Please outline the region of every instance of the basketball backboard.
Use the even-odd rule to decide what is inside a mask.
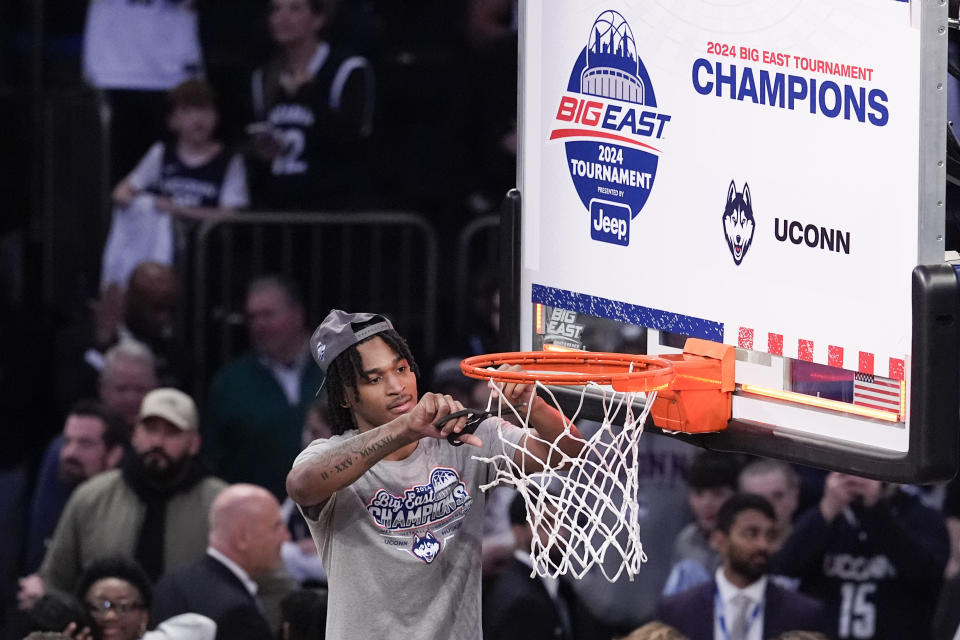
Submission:
[[[713,435],[683,436],[707,448],[743,451],[895,481],[933,481],[954,475],[958,456],[960,287],[953,267],[944,261],[946,6],[937,0],[807,0],[803,2],[669,2],[662,0],[525,0],[520,11],[519,189],[505,204],[505,285],[502,294],[503,327],[517,328],[512,349],[577,349],[658,354],[678,351],[685,337],[703,338],[737,347],[736,382],[730,427]]]

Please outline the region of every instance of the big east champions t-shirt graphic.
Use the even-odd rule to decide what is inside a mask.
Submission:
[[[648,198],[655,179],[660,151],[659,142],[671,117],[659,111],[652,84],[646,69],[638,54],[632,30],[618,11],[608,10],[600,14],[592,26],[587,46],[582,50],[573,68],[567,88],[560,99],[549,140],[565,140],[567,163],[576,191],[590,214],[590,236],[595,240],[625,246],[629,244],[630,221],[640,213]]]
[[[460,527],[474,501],[456,470],[448,467],[436,467],[430,473],[427,484],[413,486],[404,490],[402,495],[396,495],[382,488],[377,491],[367,505],[368,511],[384,537],[386,543],[403,550],[407,550],[425,563],[431,563],[442,550],[444,539],[451,537]]]

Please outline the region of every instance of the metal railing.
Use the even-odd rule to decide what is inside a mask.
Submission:
[[[245,213],[206,223],[198,230],[193,251],[191,329],[196,357],[196,395],[201,398],[213,371],[247,346],[243,309],[246,285],[256,276],[271,273],[289,277],[302,287],[308,323],[317,324],[331,308],[385,313],[390,316],[416,353],[431,359],[436,349],[437,285],[437,243],[435,229],[420,215],[404,212],[292,213]]]
[[[0,118],[5,124],[0,141],[7,154],[0,164],[4,178],[3,205],[18,227],[16,237],[7,237],[5,245],[17,258],[3,265],[17,301],[27,299],[67,314],[86,307],[86,297],[95,293],[102,245],[111,218],[107,164],[109,143],[103,123],[105,104],[97,91],[80,89],[34,91],[12,88],[0,88]]]
[[[471,291],[471,278],[475,273],[478,265],[496,275],[499,256],[499,233],[500,215],[489,215],[475,219],[465,226],[459,235],[457,241],[456,282],[455,286],[456,304],[456,325],[458,332],[462,333],[465,329],[468,315],[470,311],[468,297]]]

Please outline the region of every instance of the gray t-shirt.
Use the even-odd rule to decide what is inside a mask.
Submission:
[[[514,452],[496,435],[499,423],[506,441],[517,443],[524,433],[520,428],[489,418],[475,432],[483,440],[483,447],[454,447],[444,440],[423,437],[412,454],[402,461],[382,460],[352,484],[335,493],[323,507],[317,520],[306,518],[329,578],[327,638],[331,640],[444,637],[453,640],[477,640],[481,639],[481,545],[483,534],[484,494],[478,489],[496,476],[493,466],[472,458]],[[358,433],[350,431],[342,435],[312,442],[296,459],[294,467]]]

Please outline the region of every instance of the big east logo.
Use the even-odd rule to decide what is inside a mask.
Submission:
[[[629,242],[630,222],[640,213],[652,189],[660,152],[659,141],[671,116],[658,111],[653,87],[645,67],[637,52],[632,30],[622,15],[611,9],[600,14],[592,26],[587,46],[582,50],[572,70],[566,91],[561,95],[549,140],[564,140],[569,170],[577,193],[590,214],[590,236],[595,240],[626,246]]]

